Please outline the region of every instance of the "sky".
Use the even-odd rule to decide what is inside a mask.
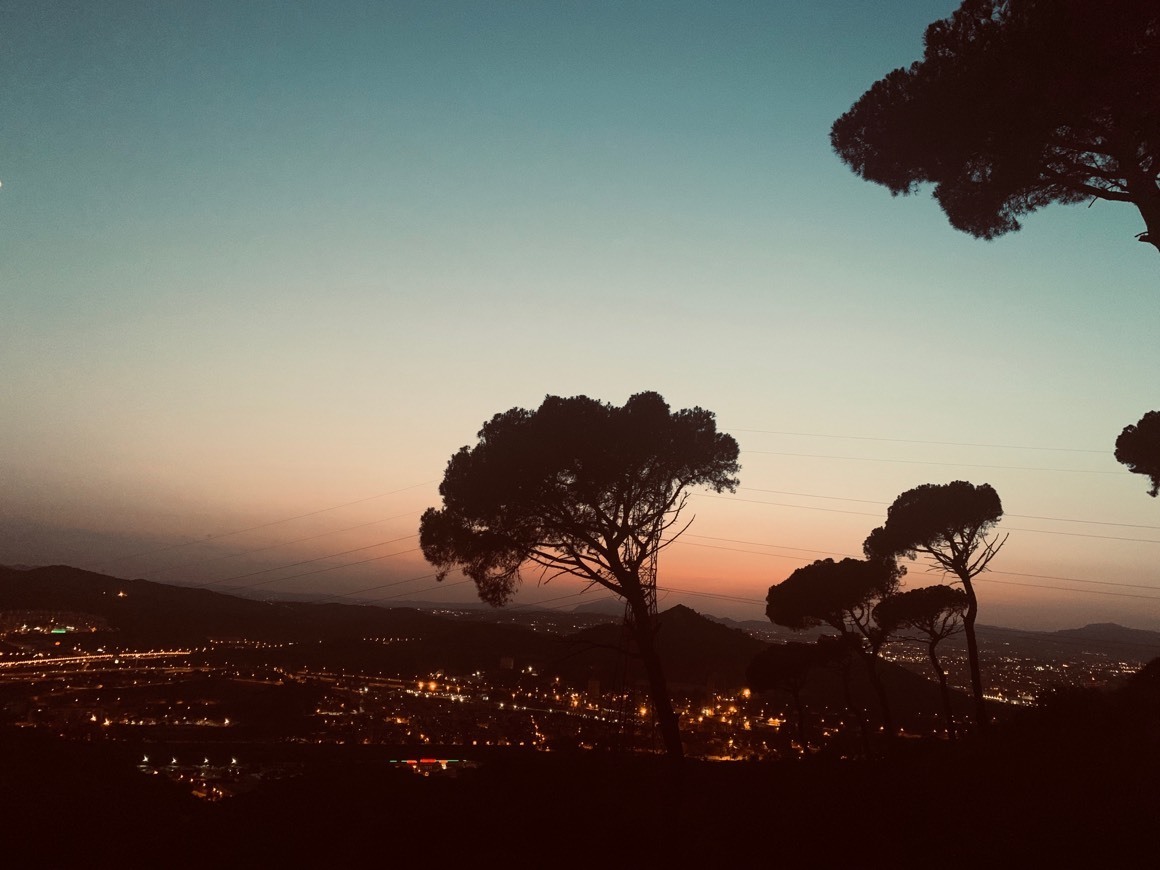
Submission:
[[[418,515],[440,501],[436,489],[447,461],[496,412],[539,405],[545,395],[583,395],[618,404],[644,389],[660,392],[673,408],[706,407],[741,445],[741,487],[735,495],[696,494],[688,503],[693,527],[660,558],[659,601],[735,618],[763,619],[766,589],[812,559],[854,554],[896,495],[921,483],[990,482],[1003,499],[1006,545],[979,586],[981,623],[1045,630],[1108,621],[1160,631],[1160,502],[1111,455],[1120,429],[1158,406],[1160,259],[1132,237],[1144,227],[1133,207],[1110,203],[1049,208],[1026,218],[1022,231],[985,243],[953,230],[926,191],[900,198],[855,176],[830,151],[829,127],[875,80],[921,56],[923,28],[958,4],[926,0],[513,3],[9,2],[0,3],[0,508],[0,564],[57,564],[244,594],[377,602],[472,600],[472,586],[453,576],[438,586],[417,549]],[[515,603],[568,608],[602,596],[565,577],[540,587],[532,576]],[[916,562],[907,583],[939,582]]]

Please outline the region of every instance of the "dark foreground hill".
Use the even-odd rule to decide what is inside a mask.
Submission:
[[[0,814],[5,866],[163,868],[290,868],[358,866],[637,866],[932,867],[1144,867],[1156,864],[1155,820],[1160,814],[1160,666],[1154,662],[1115,691],[1063,690],[986,735],[951,744],[923,739],[896,740],[869,761],[823,756],[780,762],[688,763],[679,775],[657,755],[496,751],[456,778],[415,776],[347,745],[329,747],[324,762],[308,764],[300,775],[216,804],[196,803],[178,783],[137,772],[135,748],[117,742],[65,742],[46,730],[0,728]],[[353,642],[345,631],[382,631],[394,618],[430,635],[419,650],[435,655],[464,635],[468,625],[421,614],[334,607],[320,617],[306,605],[282,607],[166,587],[60,569],[0,574],[0,608],[86,610],[101,615],[123,636],[154,630],[152,619],[184,629],[225,634],[229,625],[307,638],[321,630],[335,649]],[[664,613],[660,632],[676,682],[725,681],[756,642],[683,608]],[[484,634],[485,624],[466,646],[483,644],[490,652],[523,643],[534,656],[569,646],[579,673],[594,664],[582,658],[620,643],[617,627],[579,638]]]
[[[1069,691],[982,737],[958,742],[902,741],[870,760],[807,759],[766,763],[688,763],[678,772],[659,756],[589,752],[576,754],[496,751],[457,778],[423,777],[371,760],[357,747],[333,747],[301,775],[217,804],[197,803],[177,783],[137,773],[123,745],[66,743],[45,732],[0,728],[0,818],[4,819],[6,866],[156,868],[301,868],[351,866],[508,867],[765,866],[808,868],[1148,867],[1156,864],[1155,822],[1160,810],[1160,659],[1114,691]]]
[[[1154,866],[1160,768],[1155,740],[1131,751],[1081,732],[1049,746],[1022,736],[998,735],[989,742],[903,744],[891,757],[868,761],[811,760],[775,763],[690,763],[676,775],[660,757],[605,754],[515,753],[496,757],[454,779],[423,777],[356,758],[311,768],[300,777],[216,804],[196,804],[167,782],[134,773],[109,745],[62,745],[44,734],[0,731],[0,811],[6,823],[5,859],[12,866],[283,868],[362,866],[492,867],[768,866],[801,868],[1118,867]]]

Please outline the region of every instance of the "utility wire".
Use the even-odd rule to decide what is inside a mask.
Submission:
[[[407,583],[436,577],[437,573],[429,573],[421,576],[386,583],[349,592],[332,594],[319,599],[314,599],[303,603],[315,604],[324,603],[336,598],[352,597],[366,592],[375,591],[400,585]]]
[[[1078,578],[988,569],[989,573],[1005,576],[1025,577],[1097,585],[1102,585],[1142,589],[1160,592],[1160,587],[1147,584],[1124,583],[1112,581],[1091,580]],[[800,549],[784,547],[780,545],[744,540],[698,535],[687,533],[675,542],[693,546],[711,546],[683,540],[689,537],[766,547],[780,547],[784,549]],[[725,547],[713,547],[719,549],[735,550],[740,552],[794,559],[806,560],[795,557],[759,551]],[[804,550],[808,552],[851,558],[862,558],[851,554],[817,550]]]
[[[712,498],[790,508],[792,509],[807,510],[863,516],[877,517],[881,518],[881,514],[804,505],[780,503],[705,493],[693,493],[694,497],[707,498]],[[1113,536],[1055,530],[1036,529],[1008,526],[1003,526],[1004,530],[1100,539],[1160,544],[1160,540]]]
[[[150,569],[150,573],[154,574],[171,570],[176,568],[187,567],[233,558],[254,553],[278,549],[300,543],[325,537],[343,532],[380,524],[389,521],[415,515],[415,510],[385,518],[329,531],[305,537],[270,545],[263,546],[193,561],[172,564],[161,568]]]
[[[1031,584],[1018,581],[1001,581],[975,576],[975,580],[981,579],[1002,585],[1016,585],[1070,592],[1086,593],[1156,600],[1160,600],[1160,596],[1074,588],[1041,584]],[[1156,587],[1140,584],[1117,583],[1112,581],[1083,580],[1078,578],[1050,577],[1046,575],[1023,574],[1016,572],[990,571],[990,573],[1002,576],[1014,576],[1043,577],[1050,579],[1096,585],[1104,585],[1131,588],[1149,589],[1159,591]],[[786,559],[807,563],[808,559],[792,556],[729,547],[700,544],[678,540],[679,544],[725,550]],[[846,555],[836,553],[832,555]]]
[[[1027,466],[964,463],[958,462],[932,461],[829,455],[810,453],[798,453],[756,450],[743,450],[742,453],[749,454],[854,461],[930,465],[948,467],[1021,470],[1060,473],[1076,473],[1118,475],[1122,471],[1081,469],[1068,469]]]
[[[1107,596],[1154,600],[1160,601],[1160,596],[1085,589],[1078,589],[1040,584],[1027,583],[1018,581],[1007,581],[995,580],[990,578],[976,576],[972,582],[985,582],[1000,585],[1009,585],[1085,594],[1098,594]]]
[[[334,505],[324,508],[232,531],[213,534],[194,540],[170,545],[119,557],[100,564],[102,568],[127,560],[153,554],[195,545],[210,541],[258,530],[354,505],[363,503],[432,484],[439,481],[427,481],[391,491]]]
[[[367,559],[343,564],[287,576],[272,578],[251,584],[226,587],[227,590],[247,589],[273,582],[285,581],[354,566],[382,560],[419,551],[420,548],[416,547],[410,549]]]
[[[1049,521],[1143,529],[1160,531],[1160,526],[1109,521],[1086,520],[1060,517],[1011,513],[1003,513],[1007,517],[1011,517]],[[836,501],[842,501],[880,505],[891,505],[887,501],[841,497],[823,495],[744,486],[738,486],[739,490],[803,497]]]
[[[853,558],[858,558],[845,553],[840,553],[832,551],[826,551],[810,548],[803,548],[771,543],[752,541],[695,534],[687,531],[680,540],[687,538],[698,538],[706,540],[721,541],[728,543],[737,543],[811,553],[819,553],[827,555],[847,556]]]
[[[459,581],[455,581],[450,583],[438,583],[434,586],[432,586],[375,599],[368,599],[366,603],[375,603],[386,600],[393,600],[398,598],[460,586],[474,581],[467,579]]]
[[[698,498],[709,498],[774,506],[803,509],[824,512],[845,514],[881,518],[881,513],[876,513],[810,506],[771,502],[753,499],[747,499],[735,496],[718,495],[700,492],[690,494]]]
[[[685,546],[693,546],[712,549],[752,554],[775,558],[786,559],[806,563],[810,563],[810,559],[799,556],[743,549],[718,545],[696,543],[691,541],[685,541],[683,538],[673,542]],[[823,555],[838,556],[846,557],[846,554],[818,550],[812,552]],[[856,558],[852,556],[848,558]]]
[[[941,446],[956,446],[978,448],[988,448],[1049,451],[1056,452],[1093,453],[1107,455],[1108,451],[1102,450],[1061,447],[1048,447],[1021,445],[989,444],[985,443],[907,439],[815,433],[792,432],[758,429],[734,429],[730,431],[804,437],[810,437],[895,443],[936,445]]]
[[[347,550],[293,563],[231,576],[200,584],[198,588],[204,588],[233,580],[241,579],[308,564],[352,553],[359,552],[418,537],[417,533],[393,539]],[[247,588],[245,587],[230,587],[234,588]]]

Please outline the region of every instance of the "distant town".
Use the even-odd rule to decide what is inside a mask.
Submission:
[[[69,577],[65,580],[91,584],[104,612],[85,611],[81,594],[74,609],[9,609],[0,613],[0,718],[6,726],[48,731],[70,741],[116,743],[132,748],[141,774],[166,777],[206,800],[219,800],[261,787],[264,782],[293,776],[324,747],[356,746],[379,762],[429,776],[453,776],[499,752],[659,752],[646,693],[622,655],[606,649],[607,659],[569,667],[567,661],[599,647],[599,637],[617,638],[614,618],[561,612],[449,610],[428,614],[407,634],[344,636],[340,629],[320,639],[289,639],[286,630],[255,622],[253,634],[214,635],[190,645],[192,621],[169,643],[139,643],[110,617],[144,587],[97,576]],[[673,694],[689,756],[711,761],[767,761],[811,754],[843,756],[854,751],[858,721],[875,719],[869,696],[861,691],[862,715],[853,717],[837,691],[820,688],[807,702],[810,735],[804,746],[786,694],[753,692],[735,668],[718,661],[709,677],[701,679],[675,662]],[[996,718],[1060,689],[1102,689],[1116,686],[1160,652],[1160,635],[1107,625],[1072,632],[1038,633],[994,628],[982,633],[988,698],[996,703]],[[900,737],[946,739],[922,646],[893,643],[883,656],[895,674],[893,691],[901,697]],[[787,639],[787,631],[756,622],[726,624],[679,607],[670,622],[682,645],[720,658],[723,641],[750,650]],[[438,667],[439,656],[425,656],[432,633],[474,633],[483,652],[464,667]],[[953,645],[943,658],[954,686],[967,686],[966,653]],[[544,645],[526,645],[532,636],[570,643],[556,662],[546,657]],[[147,585],[161,600],[188,591]],[[237,600],[215,595],[214,602],[227,607]],[[400,609],[404,624],[420,614]],[[389,664],[411,661],[409,669]]]

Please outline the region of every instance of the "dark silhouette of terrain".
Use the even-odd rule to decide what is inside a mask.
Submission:
[[[204,645],[208,638],[241,638],[294,644],[278,650],[233,651],[232,658],[292,667],[319,666],[410,675],[437,672],[496,671],[504,659],[517,669],[529,667],[583,688],[594,679],[606,690],[643,684],[645,678],[637,662],[624,654],[632,645],[621,624],[608,623],[565,635],[473,619],[453,619],[407,609],[333,604],[265,603],[214,592],[163,585],[144,580],[122,580],[61,565],[27,570],[0,569],[0,608],[86,611],[106,620],[114,632],[73,636],[91,648],[106,644],[151,646]],[[658,615],[657,651],[675,692],[692,699],[740,690],[746,683],[745,668],[766,643],[708,618],[681,604]],[[882,679],[904,726],[922,727],[939,705],[937,684],[903,668],[882,661]],[[839,675],[819,672],[801,695],[809,709],[840,708],[843,704]],[[855,670],[852,686],[854,703],[873,709],[875,703],[868,680]],[[409,639],[389,646],[362,640],[383,635]]]
[[[514,667],[555,675],[582,688],[595,679],[607,690],[635,684],[642,676],[623,652],[631,647],[619,620],[564,634],[503,623],[504,611],[494,611],[495,622],[477,611],[459,619],[409,609],[340,604],[268,603],[202,590],[164,585],[144,580],[124,580],[65,566],[20,569],[0,568],[0,609],[84,612],[104,619],[114,631],[70,636],[70,641],[92,649],[111,641],[122,647],[203,646],[209,638],[294,642],[280,650],[234,651],[232,657],[291,667],[324,666],[410,675],[444,670],[449,672],[496,671],[504,659]],[[730,692],[746,686],[745,670],[765,644],[736,627],[745,623],[713,619],[681,605],[660,613],[656,645],[675,691],[694,699],[713,691]],[[1073,655],[1081,649],[1109,649],[1109,655],[1141,660],[1160,653],[1160,633],[1102,625],[1050,634],[988,628],[981,634],[986,642],[1016,644],[1046,655]],[[931,713],[941,708],[936,682],[885,660],[878,667],[901,726],[920,729],[931,725]],[[843,692],[838,672],[821,671],[811,676],[801,697],[808,710],[841,709]],[[874,711],[876,702],[867,678],[855,667],[851,686],[855,705]],[[405,642],[387,645],[363,640],[381,636],[407,638]],[[962,715],[962,695],[953,693],[955,715]],[[791,636],[810,640],[805,631]],[[757,628],[769,627],[769,622],[754,622]]]
[[[1114,623],[1094,623],[1080,628],[1059,630],[1047,634],[1045,640],[1082,641],[1091,644],[1125,645],[1154,650],[1160,656],[1160,632],[1127,628]]]
[[[1160,663],[1155,662],[1117,691],[1083,693],[1046,704],[969,741],[902,741],[888,758],[852,760],[814,758],[772,763],[687,763],[679,776],[657,756],[513,752],[498,753],[455,779],[425,778],[374,763],[355,751],[310,763],[303,775],[218,804],[196,804],[171,783],[136,774],[118,746],[63,743],[46,734],[0,729],[0,810],[10,831],[4,855],[14,862],[35,858],[51,866],[189,867],[306,867],[422,860],[429,866],[500,861],[513,866],[668,863],[678,866],[745,860],[792,867],[931,867],[1150,866],[1155,856],[1154,826],[1160,804]],[[952,806],[969,821],[973,835],[962,838],[947,812]],[[608,814],[631,814],[633,825],[608,825]]]
[[[825,754],[776,762],[688,763],[678,775],[656,755],[490,750],[456,778],[422,777],[390,767],[372,746],[300,747],[303,774],[212,805],[195,801],[178,783],[138,773],[139,752],[131,744],[69,742],[44,729],[0,728],[0,819],[4,819],[6,862],[60,866],[179,867],[313,867],[420,860],[431,866],[499,860],[517,866],[672,862],[676,866],[743,859],[796,867],[861,867],[1060,866],[1147,866],[1154,858],[1154,823],[1160,803],[1160,661],[1155,661],[1114,691],[1060,690],[993,728],[988,736],[971,735],[953,746],[941,740],[903,739],[882,757],[843,759]],[[308,637],[308,625],[322,626],[338,645],[344,630],[378,628],[397,620],[432,631],[431,651],[463,634],[495,652],[517,641],[533,652],[577,650],[567,661],[586,674],[621,642],[621,627],[611,624],[562,639],[517,628],[358,607],[322,607],[328,618],[314,621],[311,605],[277,606],[59,568],[0,572],[0,600],[5,608],[85,610],[105,616],[121,638],[153,618],[201,632],[261,630]],[[691,687],[728,676],[761,643],[683,607],[662,613],[657,642],[672,671]],[[906,670],[882,668],[900,720],[905,717],[907,685],[915,685],[915,712],[937,710],[936,684]],[[1076,637],[1142,638],[1119,627],[1091,626],[1048,641],[1071,649]],[[836,672],[828,688],[821,679],[806,707],[841,691]],[[631,813],[632,825],[608,825],[608,814]],[[955,835],[964,817],[971,826],[971,838]],[[871,688],[863,683],[860,698],[871,706]]]
[[[1134,660],[1147,660],[1160,654],[1160,632],[1130,628],[1113,623],[1098,623],[1076,628],[1050,631],[1003,627],[981,624],[976,625],[977,635],[981,644],[987,646],[1003,644],[1020,647],[1021,651],[1041,653],[1050,651],[1065,653],[1080,650],[1111,655],[1120,654]],[[706,616],[715,622],[750,633],[785,641],[802,639],[800,633],[773,625],[767,620],[737,620],[725,617]],[[960,635],[946,639],[945,646],[965,648],[965,642]]]

